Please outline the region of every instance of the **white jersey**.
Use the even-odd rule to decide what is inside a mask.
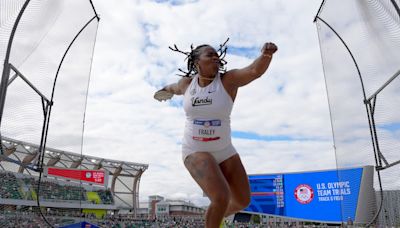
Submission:
[[[204,87],[200,87],[198,83],[198,75],[195,75],[187,89],[184,95],[184,99],[183,104],[186,116],[185,130],[184,131],[183,146],[188,147],[196,151],[205,151],[205,152],[221,150],[232,144],[231,139],[230,116],[232,110],[233,104],[232,98],[227,92],[224,87],[221,80],[220,74],[218,73],[213,81],[208,85]]]

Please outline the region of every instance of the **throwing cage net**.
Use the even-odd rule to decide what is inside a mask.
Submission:
[[[400,225],[400,152],[400,13],[398,0],[345,0],[339,1],[327,0],[322,2],[321,7],[315,19],[319,37],[324,72],[328,96],[339,180],[343,177],[341,169],[350,167],[373,166],[375,170],[372,184],[375,191],[375,197],[366,197],[363,192],[359,193],[358,203],[344,197],[341,201],[342,215],[342,222],[349,224],[388,226],[392,227]],[[356,220],[347,216],[346,211],[355,205],[367,207],[369,211],[362,215],[356,215]]]
[[[99,19],[91,1],[75,0],[0,0],[0,58],[1,62],[0,119],[1,156],[0,161],[0,227],[58,227],[76,223],[82,211],[74,209],[90,200],[86,191],[78,182],[74,184],[66,181],[45,178],[43,174],[47,167],[66,162],[60,160],[62,151],[72,151],[81,153],[84,119],[93,51]],[[69,158],[77,162],[75,168],[80,169],[80,156]],[[72,164],[64,164],[66,168]],[[51,150],[46,148],[57,148]]]

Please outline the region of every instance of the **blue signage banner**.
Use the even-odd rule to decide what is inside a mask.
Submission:
[[[310,220],[331,222],[354,221],[356,212],[363,168],[356,168],[337,171],[338,170],[297,173],[266,175],[250,175],[249,178],[251,189],[251,203],[245,211]]]

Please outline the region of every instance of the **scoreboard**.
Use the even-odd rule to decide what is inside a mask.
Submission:
[[[284,215],[284,198],[283,179],[283,175],[264,175],[260,176],[251,176],[249,177],[251,192],[251,202],[248,209],[251,211],[277,215]]]
[[[249,175],[249,179],[251,191],[251,200],[250,204],[244,211],[252,213],[266,214],[300,219],[312,221],[316,221],[338,223],[350,221],[357,222],[367,221],[373,214],[373,207],[366,208],[365,205],[375,205],[375,195],[373,187],[373,170],[371,166],[366,167],[336,170],[317,171],[300,173],[270,174]]]

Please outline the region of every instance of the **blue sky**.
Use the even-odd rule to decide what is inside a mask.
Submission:
[[[207,205],[208,201],[183,166],[180,148],[185,118],[182,106],[182,97],[176,96],[171,101],[159,103],[152,98],[155,91],[179,79],[178,68],[185,69],[184,55],[170,51],[167,47],[176,44],[181,50],[190,50],[190,45],[209,44],[217,48],[229,37],[226,59],[228,70],[247,66],[257,56],[265,42],[275,42],[279,48],[267,72],[259,79],[240,89],[234,105],[231,118],[233,143],[240,155],[248,173],[274,173],[315,169],[335,168],[335,163],[328,107],[320,57],[316,27],[312,22],[320,3],[316,1],[229,1],[138,1],[124,0],[112,5],[107,0],[95,0],[94,4],[101,17],[93,61],[92,75],[86,116],[85,135],[84,153],[109,158],[149,164],[149,168],[142,177],[140,189],[140,201],[146,201],[148,195],[158,194],[170,198],[186,199],[199,205]],[[107,138],[108,144],[107,148],[95,143],[96,138]],[[310,160],[316,165],[309,166]]]
[[[113,2],[106,0],[92,0],[101,19],[98,26],[93,58],[87,58],[93,47],[84,39],[78,39],[79,44],[68,60],[73,69],[67,70],[69,77],[63,77],[62,91],[72,88],[85,87],[84,83],[75,83],[81,80],[80,75],[90,71],[91,75],[87,104],[84,99],[85,92],[80,93],[81,97],[72,97],[68,94],[60,95],[59,103],[67,103],[75,107],[78,101],[82,110],[73,109],[82,114],[86,105],[83,148],[81,146],[82,120],[76,121],[68,110],[60,109],[57,115],[52,115],[57,131],[52,131],[48,146],[77,153],[81,151],[85,154],[117,160],[149,164],[149,168],[142,176],[139,195],[141,202],[146,202],[148,196],[156,194],[168,198],[189,200],[199,205],[207,205],[208,200],[186,170],[181,159],[181,146],[185,115],[182,108],[182,97],[176,96],[169,101],[160,103],[153,99],[154,92],[166,85],[180,80],[178,68],[186,69],[185,55],[171,51],[168,47],[175,44],[182,50],[190,51],[190,45],[210,44],[216,48],[229,37],[227,56],[227,70],[248,66],[259,54],[264,42],[274,42],[279,49],[266,73],[260,78],[240,89],[231,114],[232,140],[248,173],[271,173],[296,172],[336,168],[336,166],[371,165],[373,160],[368,123],[359,87],[359,78],[355,76],[354,65],[340,41],[321,25],[312,22],[321,2],[305,0],[229,0],[171,0],[120,0]],[[365,36],[359,36],[372,28],[364,29],[365,24],[355,19],[354,4],[368,9],[363,17],[370,18],[375,8],[369,8],[365,1],[347,1],[335,6],[347,17],[340,17],[328,10],[324,18],[332,20],[350,45],[365,69],[362,74],[373,83],[366,83],[367,96],[375,92],[398,68],[399,53],[396,48],[390,48],[393,41],[380,36],[391,32],[370,33],[372,38],[379,41],[379,45],[369,47],[369,52],[365,53]],[[48,10],[43,15],[39,12],[43,27],[40,31],[35,28],[34,37],[19,36],[21,51],[15,52],[16,63],[25,73],[32,67],[41,77],[56,60],[53,56],[64,51],[64,45],[54,45],[53,40],[63,40],[70,35],[69,26],[80,26],[81,17],[65,17],[67,11],[83,17],[92,14],[92,7],[77,9],[75,4],[82,1],[44,1],[47,7],[64,10]],[[380,137],[386,139],[381,148],[390,162],[395,161],[400,129],[398,115],[390,105],[398,101],[398,91],[396,86],[389,86],[378,96],[377,129]],[[2,123],[8,133],[21,134],[31,139],[41,135],[26,129],[41,128],[40,121],[32,121],[31,116],[36,109],[29,110],[24,106],[28,103],[33,104],[33,95],[21,103],[19,93],[8,97],[13,108],[22,108],[23,112],[9,109],[9,120]],[[323,69],[335,76],[335,83],[330,83],[330,102],[334,108],[329,110]],[[92,26],[84,38],[96,33],[96,27]],[[332,136],[330,113],[333,117],[335,137]],[[15,113],[21,114],[23,121],[18,122]],[[6,40],[0,40],[0,48],[5,47]],[[386,29],[391,27],[373,25],[380,29]],[[319,47],[319,37],[323,42],[323,47]],[[317,29],[322,32],[318,38]],[[43,51],[31,52],[37,48]],[[62,118],[54,121],[54,116]]]

